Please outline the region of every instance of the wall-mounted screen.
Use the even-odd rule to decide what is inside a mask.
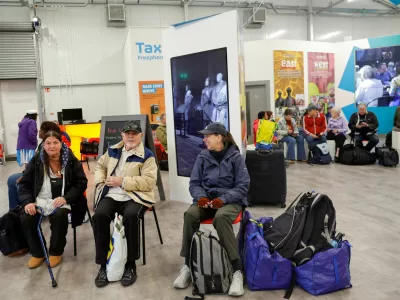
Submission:
[[[227,47],[213,50],[195,53],[177,57],[171,58],[171,67],[174,120],[176,150],[177,170],[178,176],[190,177],[194,164],[199,153],[204,149],[203,136],[197,133],[203,129],[211,122],[221,122],[229,131],[229,106],[228,83],[227,52]]]
[[[374,48],[370,49],[356,50],[355,53],[356,62],[355,71],[355,100],[356,106],[361,103],[365,104],[369,107],[375,107],[400,106],[400,46],[392,46],[390,47]]]

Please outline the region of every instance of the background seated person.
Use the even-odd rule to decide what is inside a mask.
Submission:
[[[368,143],[365,147],[366,151],[370,151],[379,143],[379,139],[376,133],[377,129],[379,125],[378,120],[375,114],[367,111],[367,108],[365,104],[359,104],[358,108],[358,112],[352,114],[349,123],[349,127],[352,132],[351,134],[355,141],[355,145],[359,147],[364,147],[362,141],[367,139]]]
[[[95,203],[94,230],[96,249],[96,263],[101,266],[95,281],[96,287],[105,287],[108,283],[106,271],[106,266],[110,240],[110,223],[115,219],[115,213],[122,215],[126,238],[128,255],[124,273],[121,282],[123,286],[133,285],[137,278],[135,261],[139,258],[140,252],[139,220],[145,211],[154,204],[154,195],[153,191],[157,178],[157,166],[153,153],[142,144],[142,129],[134,122],[130,121],[125,123],[122,134],[122,141],[108,149],[98,162],[95,172]]]
[[[253,136],[254,146],[256,146],[256,141],[259,124],[260,119],[261,120],[268,119],[268,117],[265,111],[260,111],[258,114],[258,115],[257,119],[254,120],[253,125]]]
[[[398,130],[396,131],[400,131],[400,108],[399,106],[396,110],[394,118],[394,128]]]
[[[7,181],[8,189],[9,208],[10,210],[15,208],[21,204],[18,193],[18,186],[19,182],[22,177],[23,173],[16,173],[11,175],[10,175]],[[50,131],[54,131],[60,134],[60,129],[57,124],[54,123],[50,121],[43,121],[40,127],[39,134],[39,138],[43,140],[43,138],[45,134]],[[43,141],[37,146],[36,152],[40,152],[42,148]]]
[[[189,191],[193,199],[193,205],[184,213],[184,222],[182,248],[180,255],[185,258],[185,263],[178,277],[174,283],[174,288],[184,289],[191,283],[191,276],[189,268],[190,248],[193,234],[199,229],[201,221],[214,217],[213,225],[218,233],[221,244],[226,250],[233,267],[233,279],[229,291],[230,296],[240,296],[244,294],[243,285],[242,264],[232,226],[232,222],[236,219],[240,211],[247,206],[247,196],[250,180],[245,163],[232,136],[221,123],[212,123],[199,133],[204,135],[204,142],[207,148],[199,154],[191,174]]]
[[[299,131],[297,127],[296,123],[293,117],[292,109],[286,109],[284,113],[284,118],[281,118],[278,123],[278,127],[277,132],[279,136],[278,138],[280,142],[283,142],[287,144],[287,150],[286,159],[294,163],[295,159],[295,146],[297,143],[297,159],[300,161],[306,161],[306,157],[304,145],[304,140],[303,136],[299,135]]]
[[[304,132],[306,135],[306,140],[309,146],[310,151],[314,146],[320,143],[326,142],[325,134],[327,129],[326,118],[324,114],[317,111],[317,105],[311,104],[307,107],[308,114],[303,117],[303,124]]]
[[[71,204],[77,204],[80,200],[85,205],[74,205],[74,214],[81,216],[83,218],[77,222],[81,224],[86,213],[87,201],[84,197],[84,193],[87,187],[87,180],[81,164],[68,148],[62,143],[60,133],[53,131],[49,131],[43,138],[43,147],[40,152],[35,155],[29,163],[19,183],[19,196],[21,200],[24,211],[21,216],[21,222],[30,250],[32,256],[27,264],[30,269],[37,268],[45,260],[37,230],[39,216],[36,210],[36,206],[43,208],[45,215],[49,216],[51,235],[49,251],[49,261],[52,268],[60,264],[66,243],[66,237],[68,229],[68,214],[71,209]],[[80,210],[75,212],[75,208]]]
[[[166,117],[165,113],[164,115],[163,113],[160,118],[161,120],[161,124],[157,127],[156,132],[156,136],[157,138],[164,148],[166,153],[168,153],[167,136]]]
[[[338,107],[333,107],[331,110],[332,117],[329,119],[327,132],[327,140],[334,140],[335,142],[336,148],[336,152],[335,157],[338,157],[339,149],[342,148],[346,140],[346,133],[348,130],[348,126],[347,122],[345,118],[341,116],[341,109]]]

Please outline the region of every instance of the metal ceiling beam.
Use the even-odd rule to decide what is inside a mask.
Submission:
[[[334,3],[331,2],[329,6],[326,7],[316,11],[315,14],[318,14],[322,12],[330,9],[333,8],[333,7],[338,5],[345,1],[346,0],[340,0]]]

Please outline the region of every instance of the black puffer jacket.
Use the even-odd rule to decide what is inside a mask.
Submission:
[[[87,179],[81,164],[78,160],[68,148],[63,146],[62,150],[63,154],[63,166],[65,178],[64,197],[67,203],[71,205],[72,219],[72,223],[73,227],[81,225],[85,216],[87,207],[87,200],[84,194],[87,187]],[[36,154],[31,160],[27,166],[19,183],[19,187],[18,189],[20,201],[22,202],[22,207],[30,203],[34,203],[42,187],[44,180],[44,173],[43,152]]]

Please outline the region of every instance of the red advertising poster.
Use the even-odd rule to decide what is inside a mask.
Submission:
[[[309,86],[308,91],[310,103],[319,104],[322,106],[326,107],[330,104],[335,104],[335,94],[334,71],[334,54],[332,53],[308,52],[308,84]]]

